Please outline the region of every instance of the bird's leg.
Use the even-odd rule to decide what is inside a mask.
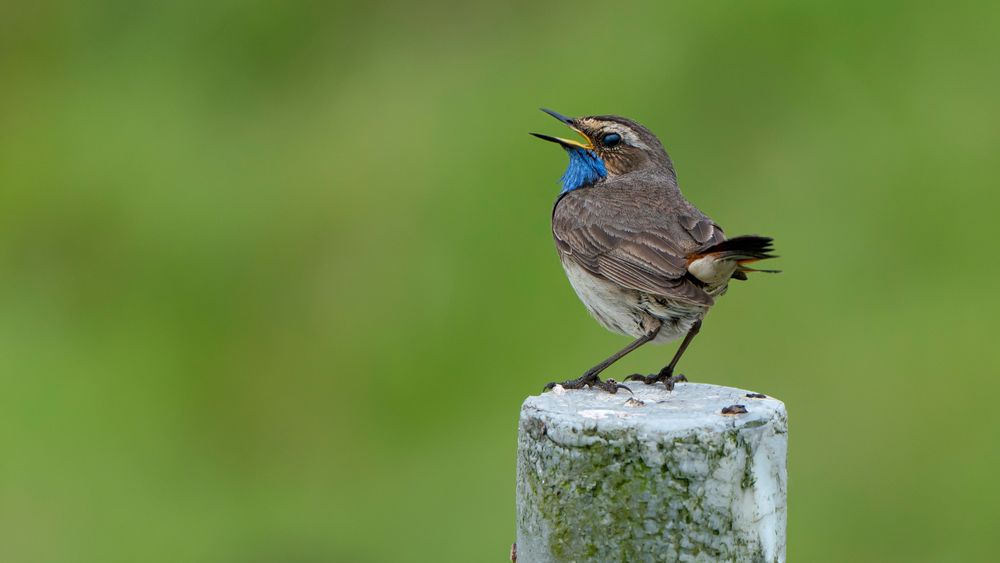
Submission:
[[[631,391],[627,386],[620,384],[613,379],[609,378],[603,381],[597,375],[618,360],[653,339],[659,331],[659,325],[655,330],[637,339],[624,348],[590,369],[579,378],[558,383],[563,387],[567,389],[581,389],[586,386],[599,388],[610,393],[615,394],[619,388]],[[551,390],[557,383],[552,381],[544,386],[543,391]]]
[[[642,381],[647,384],[652,384],[658,382],[663,382],[668,390],[672,391],[675,383],[688,380],[683,374],[674,375],[673,372],[681,357],[691,342],[700,330],[702,323],[701,319],[693,324],[679,347],[670,363],[666,366],[657,375],[646,376],[639,374],[633,374],[627,377],[626,381],[631,380]]]

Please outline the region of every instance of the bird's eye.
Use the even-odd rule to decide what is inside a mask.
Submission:
[[[604,135],[601,139],[602,144],[607,147],[613,147],[617,145],[621,142],[622,138],[620,134],[614,133],[609,133]]]

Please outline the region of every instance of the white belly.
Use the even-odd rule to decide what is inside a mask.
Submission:
[[[674,340],[686,334],[694,323],[702,318],[707,311],[705,307],[675,301],[624,288],[606,280],[595,277],[571,260],[563,259],[562,264],[571,285],[592,316],[608,330],[637,338],[646,334],[660,324],[660,330],[653,342],[662,343]]]

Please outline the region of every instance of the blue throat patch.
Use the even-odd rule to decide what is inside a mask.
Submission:
[[[567,169],[561,178],[563,188],[561,193],[565,193],[593,183],[607,176],[607,172],[604,162],[595,152],[581,148],[566,149],[570,160]]]

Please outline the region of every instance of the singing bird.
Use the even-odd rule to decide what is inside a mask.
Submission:
[[[569,165],[561,179],[562,189],[552,212],[552,231],[563,268],[575,292],[595,319],[608,330],[635,338],[633,342],[578,377],[559,384],[568,389],[598,388],[613,394],[625,387],[611,378],[601,381],[599,374],[622,357],[648,342],[663,343],[685,337],[669,364],[654,375],[633,374],[625,378],[650,384],[661,382],[669,389],[686,377],[673,374],[679,360],[701,328],[703,319],[718,297],[726,292],[730,279],[746,280],[749,272],[776,272],[750,268],[749,263],[772,257],[772,238],[750,234],[727,239],[720,227],[681,195],[672,162],[657,137],[638,122],[616,116],[566,117],[554,111],[542,109],[581,135],[582,142],[535,133],[531,135],[559,144],[569,155]],[[548,383],[544,389],[552,389],[557,383]]]

